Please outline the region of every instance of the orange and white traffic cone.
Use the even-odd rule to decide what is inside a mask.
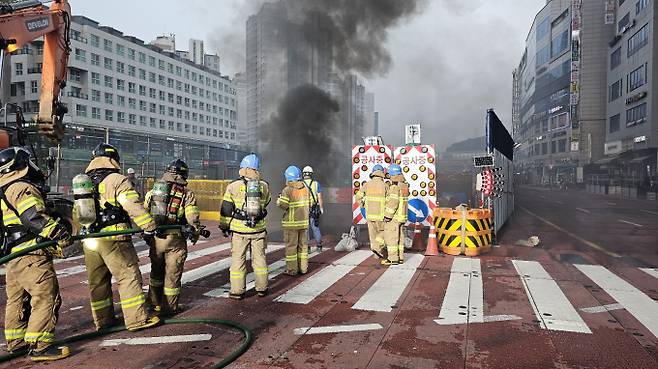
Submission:
[[[439,255],[438,245],[436,231],[433,220],[432,222],[431,220],[427,246],[425,253],[425,256],[435,256]]]
[[[422,227],[421,223],[417,220],[416,220],[412,245],[412,249],[417,251],[421,251],[423,248],[422,231]]]

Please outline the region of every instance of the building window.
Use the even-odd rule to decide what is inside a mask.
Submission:
[[[96,90],[92,90],[91,93],[92,101],[95,102],[100,102],[100,98],[101,94],[100,91]]]
[[[129,93],[131,93],[135,94],[136,92],[136,84],[132,82],[128,82],[128,89]]]
[[[639,13],[648,6],[649,2],[649,0],[639,0],[636,4],[635,6],[636,10],[636,15]]]
[[[116,53],[121,56],[124,56],[125,54],[125,49],[124,45],[118,44],[116,44]]]
[[[139,71],[139,79],[144,80],[146,80],[146,72],[145,70],[140,68]]]
[[[23,64],[21,63],[15,63],[14,65],[15,71],[15,75],[19,76],[22,75],[23,75]]]
[[[158,83],[163,86],[167,85],[166,84],[166,77],[162,75],[158,75]]]
[[[105,103],[111,105],[113,105],[113,94],[111,93],[105,93]]]
[[[140,126],[146,126],[147,124],[146,117],[144,116],[140,116],[139,121],[140,119]]]
[[[111,110],[105,110],[105,120],[109,122],[113,121],[113,111]]]
[[[101,109],[96,107],[92,107],[92,118],[95,119],[101,119],[101,112],[100,114]]]
[[[149,82],[154,83],[156,82],[156,74],[152,72],[149,72]]]
[[[553,59],[560,55],[564,53],[569,47],[569,30],[566,30],[553,39],[551,43],[551,53]]]
[[[95,72],[91,72],[91,83],[97,85],[101,84],[100,83],[100,74]]]
[[[139,107],[140,111],[146,111],[147,109],[147,103],[144,101],[140,100],[139,103]]]
[[[129,114],[129,124],[132,125],[136,125],[136,115],[134,114]]]
[[[190,132],[190,124],[187,124],[187,122],[184,126],[184,130],[187,134],[188,133]]]
[[[166,128],[165,121],[165,120],[160,119],[159,122],[159,127],[160,129],[164,129]]]
[[[87,106],[85,105],[76,104],[76,116],[82,117],[86,117],[87,115]]]
[[[627,84],[629,92],[634,90],[640,87],[646,83],[647,77],[647,65],[645,64],[636,69],[629,74],[627,78]]]
[[[154,88],[149,88],[149,97],[153,99],[156,99],[156,89]]]
[[[613,133],[619,131],[620,129],[620,114],[617,114],[609,118],[609,133]]]
[[[125,106],[125,97],[120,95],[117,95],[117,105],[123,107]]]
[[[626,15],[619,19],[618,24],[618,33],[621,33],[626,26],[630,23],[630,12],[626,14]]]
[[[157,104],[153,103],[149,103],[149,112],[152,113],[156,113],[157,109]]]
[[[644,25],[639,31],[629,38],[628,43],[628,47],[627,56],[629,57],[634,54],[648,43],[648,39],[649,33],[648,24]]]
[[[131,60],[135,60],[135,55],[136,51],[134,49],[130,48],[128,50],[128,58]]]
[[[176,130],[180,132],[182,132],[182,123],[176,123]]]
[[[166,115],[166,107],[163,105],[159,105],[159,114],[162,115]]]
[[[86,51],[78,48],[76,48],[75,51],[75,59],[79,61],[86,62]]]
[[[174,130],[174,122],[172,121],[168,121],[168,129],[172,131]]]
[[[100,55],[92,53],[91,56],[91,65],[98,66],[100,65]]]
[[[146,62],[146,56],[143,52],[139,52],[138,54],[139,60],[140,63],[145,64]]]
[[[128,103],[129,101],[129,108],[132,109],[136,109],[136,99],[132,98],[129,98]]]
[[[104,58],[104,65],[105,69],[112,70],[113,68],[113,64],[112,59],[108,58]]]
[[[116,66],[116,71],[119,73],[125,73],[125,64],[122,62],[117,61]]]
[[[622,93],[622,84],[623,86],[622,80],[618,80],[609,87],[609,100],[610,102],[614,101],[620,97],[621,97]]]
[[[120,79],[117,79],[116,82],[116,86],[117,90],[125,91],[125,81]]]
[[[174,116],[174,109],[173,107],[169,107],[168,110],[168,115],[172,117]]]
[[[69,80],[75,82],[80,83],[82,78],[80,70],[74,69],[70,69],[69,72]]]
[[[91,46],[95,47],[99,47],[100,43],[100,39],[99,36],[92,34],[91,33],[90,40]]]
[[[165,101],[166,98],[165,93],[164,91],[160,91],[158,92],[159,98],[160,99],[158,100]]]
[[[151,118],[149,119],[150,125],[150,127],[153,128],[157,128],[156,121],[156,119],[155,118]]]
[[[646,110],[648,104],[644,103],[637,106],[626,111],[626,127],[631,127],[643,123],[646,119]]]
[[[621,46],[614,51],[613,51],[610,57],[610,70],[613,70],[621,64]]]
[[[125,120],[126,114],[125,112],[117,112],[117,122],[121,123],[125,123],[126,119]]]
[[[133,66],[129,65],[128,68],[128,75],[132,77],[135,77],[136,75],[136,68]]]
[[[112,52],[113,50],[113,44],[111,40],[104,39],[104,50],[107,51]]]
[[[109,76],[104,76],[104,83],[105,87],[112,88],[113,88],[113,77]]]
[[[155,57],[153,56],[148,56],[148,65],[152,67],[155,67]]]
[[[146,96],[146,87],[142,85],[139,85],[139,95],[142,96]]]

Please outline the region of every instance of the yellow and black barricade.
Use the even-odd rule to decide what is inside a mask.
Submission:
[[[490,209],[470,209],[465,205],[460,205],[454,209],[446,208],[438,208],[434,210],[434,218],[438,242],[443,252],[452,255],[458,255],[463,254],[469,256],[476,256],[481,254],[490,250],[492,243],[492,229],[493,227],[491,213]]]

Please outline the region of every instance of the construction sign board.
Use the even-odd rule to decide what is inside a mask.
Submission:
[[[415,223],[417,219],[425,226],[429,226],[431,221],[431,215],[437,206],[436,202],[437,194],[436,169],[436,157],[434,145],[422,145],[418,146],[409,146],[399,147],[394,150],[394,154],[395,162],[402,167],[403,174],[410,187],[410,191],[408,217],[410,223]]]
[[[365,211],[361,206],[360,202],[356,200],[355,195],[368,180],[374,166],[378,164],[386,168],[392,163],[393,151],[392,146],[384,145],[367,145],[363,146],[353,146],[352,151],[352,198],[353,224],[366,224]]]

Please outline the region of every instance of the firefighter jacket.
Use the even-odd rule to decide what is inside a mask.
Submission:
[[[10,252],[16,252],[25,249],[45,240],[59,240],[68,238],[70,234],[69,229],[61,220],[50,215],[41,192],[34,184],[19,179],[3,187],[3,194],[0,200],[0,206],[2,213],[2,228]]]
[[[254,234],[264,232],[267,224],[266,217],[267,213],[266,208],[269,204],[271,200],[269,185],[266,181],[260,180],[260,175],[257,171],[248,168],[244,168],[239,171],[241,178],[229,184],[226,189],[223,199],[220,212],[220,229],[242,234]],[[246,224],[246,219],[244,211],[246,204],[246,186],[248,180],[259,180],[260,186],[260,192],[261,216],[257,219],[255,224],[252,228]]]
[[[199,218],[200,214],[195,194],[187,186],[188,182],[179,175],[169,172],[165,172],[161,180],[172,184],[167,204],[168,212],[172,214],[177,219],[173,222],[168,224],[182,225],[187,224],[198,226],[200,222]],[[152,190],[145,195],[144,208],[148,211],[150,208],[152,197]]]
[[[401,175],[392,178],[393,183],[389,188],[388,194],[386,198],[386,203],[385,214],[386,218],[390,218],[399,223],[406,223],[407,219],[407,213],[409,197],[409,186]]]
[[[371,180],[365,183],[361,189],[356,195],[356,199],[359,200],[366,211],[366,221],[383,221],[385,217],[385,207],[388,190],[388,186],[384,180],[384,173],[380,171],[371,173]]]
[[[85,171],[93,180],[95,171],[103,172],[110,171],[98,184],[96,188],[98,195],[97,213],[113,207],[119,209],[128,215],[118,223],[109,225],[107,222],[100,221],[97,231],[104,232],[131,229],[131,220],[139,227],[146,231],[152,232],[156,230],[156,225],[150,214],[145,210],[138,194],[127,177],[119,173],[119,164],[107,157],[99,157],[93,159]],[[113,237],[102,238],[99,240],[130,240],[131,236],[111,236]],[[102,214],[97,214],[97,219],[102,219]]]
[[[312,204],[311,193],[302,181],[294,181],[287,184],[277,201],[277,206],[284,210],[282,225],[282,229],[307,229],[309,225],[309,218],[310,208]]]

